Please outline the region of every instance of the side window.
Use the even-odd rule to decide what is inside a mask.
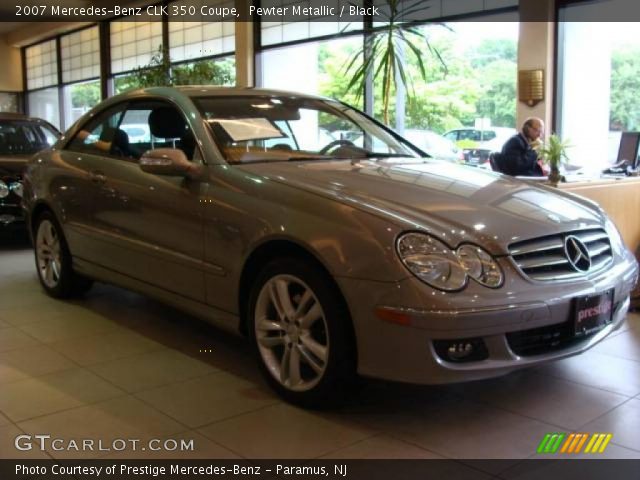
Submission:
[[[174,148],[181,149],[189,160],[193,160],[196,143],[195,138],[183,115],[177,108],[170,104],[157,101],[132,102],[125,113],[118,128],[126,135],[128,142],[130,155],[134,158],[139,159],[145,151],[160,148]]]
[[[75,136],[69,144],[67,148],[71,150],[98,155],[108,155],[123,158],[128,158],[127,146],[123,145],[122,136],[118,130],[118,126],[124,109],[124,105],[120,105],[107,110],[88,122]]]
[[[486,130],[482,132],[484,142],[485,141],[487,141],[492,140],[496,138],[496,134],[494,131],[488,130]]]
[[[454,142],[458,141],[457,140],[457,131],[451,131],[453,132],[448,132],[444,137]]]
[[[51,146],[57,142],[59,135],[49,127],[44,125],[39,125],[39,130],[44,138],[48,146]]]

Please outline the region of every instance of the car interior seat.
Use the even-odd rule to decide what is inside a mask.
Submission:
[[[176,109],[172,107],[163,106],[153,109],[149,115],[148,121],[151,134],[155,137],[165,139],[179,139],[175,147],[181,149],[185,154],[188,159],[192,159],[195,148],[195,140],[194,136],[183,117]]]

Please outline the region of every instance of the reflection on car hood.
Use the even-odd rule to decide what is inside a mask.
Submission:
[[[0,174],[4,175],[13,174],[11,175],[21,174],[25,169],[28,161],[31,155],[17,155],[13,156],[0,156]]]
[[[506,246],[515,241],[603,224],[600,212],[586,201],[582,202],[531,182],[524,182],[490,172],[445,162],[429,160],[385,159],[386,160],[352,162],[346,161],[284,162],[247,165],[241,167],[271,180],[324,195],[381,216],[406,229],[426,229],[433,232],[453,246],[464,241],[480,242],[495,254],[506,253]]]

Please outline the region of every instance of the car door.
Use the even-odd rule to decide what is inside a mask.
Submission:
[[[102,262],[116,271],[179,295],[204,302],[203,239],[203,226],[201,192],[206,186],[203,182],[180,176],[162,176],[143,172],[137,162],[145,151],[157,148],[174,148],[183,150],[188,159],[194,162],[202,162],[193,134],[183,114],[175,107],[167,102],[158,100],[146,100],[130,102],[117,127],[112,142],[110,156],[105,156],[99,172],[103,183],[93,203],[93,222],[102,235]],[[126,131],[143,131],[131,139]]]
[[[127,104],[122,103],[105,110],[89,119],[74,135],[72,139],[60,150],[52,154],[53,158],[58,160],[59,169],[51,188],[54,196],[63,207],[59,209],[65,228],[65,236],[75,257],[96,263],[100,260],[100,251],[95,248],[95,242],[101,239],[100,233],[96,230],[92,215],[92,209],[96,196],[105,194],[101,191],[103,176],[101,170],[105,162],[105,155],[109,155],[109,148],[113,135]]]

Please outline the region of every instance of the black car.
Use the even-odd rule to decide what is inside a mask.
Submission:
[[[37,152],[50,147],[59,139],[60,133],[56,128],[44,120],[36,118],[31,118],[21,114],[7,113],[0,113],[0,233],[16,228],[23,229],[24,219],[21,206],[22,192],[22,176],[28,159]]]

